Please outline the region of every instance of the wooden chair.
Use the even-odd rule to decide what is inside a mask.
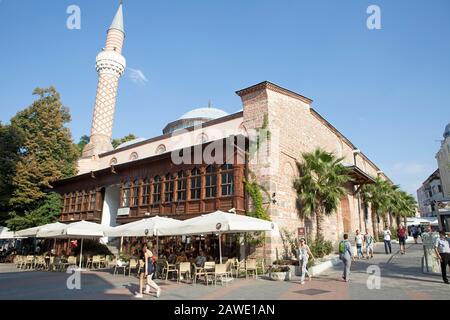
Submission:
[[[69,266],[77,266],[77,257],[73,256],[69,256],[67,260],[68,267]]]
[[[191,272],[190,265],[191,267],[191,263],[189,262],[182,262],[179,264],[177,282],[179,283],[182,275],[186,277],[185,279],[187,280],[190,279]]]
[[[118,259],[114,256],[108,256],[107,261],[106,260],[107,267],[108,269],[112,269],[116,266],[117,260]]]
[[[96,264],[98,269],[99,267],[100,269],[101,263],[101,257],[98,255],[96,255],[92,257],[92,268],[95,268]]]
[[[204,277],[206,283],[207,282],[206,275],[206,273],[204,267],[200,267],[195,264],[196,263],[191,263],[193,272],[193,279],[192,279],[194,284],[196,284],[198,279],[200,279],[200,277]]]
[[[101,255],[100,258],[100,268],[106,268],[107,266],[107,259],[105,255]]]
[[[236,270],[237,272],[237,277],[239,277],[241,273],[242,270],[246,275],[247,278],[246,260],[242,260],[238,262]]]

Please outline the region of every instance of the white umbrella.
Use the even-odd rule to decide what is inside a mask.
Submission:
[[[180,227],[183,223],[182,221],[170,218],[156,216],[151,218],[147,218],[118,226],[111,229],[105,232],[105,235],[109,237],[117,237],[132,236],[136,237],[153,236],[160,236],[171,235],[170,230]],[[169,231],[169,234],[164,233]]]
[[[15,232],[9,231],[9,229],[8,228],[1,226],[0,227],[0,240],[4,240],[15,239],[16,237],[14,233]]]
[[[38,234],[39,237],[48,238],[81,238],[80,255],[80,259],[79,266],[81,270],[82,256],[83,242],[84,238],[96,238],[105,237],[105,232],[112,228],[100,224],[89,222],[83,220],[83,221],[76,222],[68,224],[63,224],[59,227],[40,231]]]
[[[264,231],[271,231],[275,228],[275,224],[273,222],[243,215],[228,213],[220,211],[217,211],[212,213],[185,220],[181,226],[170,230],[166,230],[162,229],[161,231],[169,235],[172,233],[172,235],[180,234],[184,235],[203,234],[213,233],[218,235],[229,233],[240,233]],[[220,263],[222,263],[221,241],[219,237],[219,247]]]
[[[40,226],[30,228],[17,231],[16,234],[17,235],[21,237],[39,237],[38,233],[42,230],[48,230],[57,229],[65,225],[65,224],[58,222],[54,222],[56,223],[52,223]]]

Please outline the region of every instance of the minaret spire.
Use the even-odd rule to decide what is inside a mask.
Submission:
[[[114,118],[119,79],[124,73],[126,66],[126,60],[121,54],[125,36],[123,20],[122,0],[108,31],[105,48],[97,55],[96,62],[96,69],[99,75],[94,112],[91,129],[90,141],[85,147],[83,151],[83,158],[88,158],[113,149],[111,142],[112,138],[112,130]]]

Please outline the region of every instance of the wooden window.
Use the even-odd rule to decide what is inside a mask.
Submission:
[[[90,193],[90,205],[89,210],[92,211],[96,210],[96,192],[95,190],[91,190]]]
[[[121,207],[130,207],[131,188],[131,184],[130,181],[126,181],[122,186],[122,200]]]
[[[228,196],[233,195],[234,189],[234,177],[233,166],[229,164],[226,164],[222,166],[221,180],[221,184],[222,196]]]
[[[178,172],[177,192],[177,200],[180,201],[185,201],[186,199],[186,177],[184,171],[179,171],[181,172]]]
[[[71,199],[70,212],[75,212],[76,206],[75,208],[76,202],[76,193],[74,192],[70,194]]]
[[[132,190],[131,201],[131,205],[134,206],[138,206],[139,204],[139,179],[135,179],[133,182]]]
[[[88,191],[84,191],[83,194],[83,204],[82,211],[88,211],[89,207],[89,193]]]
[[[214,165],[210,165],[206,168],[205,181],[205,197],[208,198],[212,198],[216,197],[216,190],[217,182],[216,169]]]
[[[174,183],[174,179],[173,175],[169,174],[166,175],[165,184],[165,189],[164,193],[165,195],[164,199],[165,203],[169,203],[173,201]]]
[[[70,208],[70,194],[65,194],[64,201],[64,212],[67,213],[69,212]]]
[[[161,178],[160,176],[156,176],[155,178],[154,176],[153,189],[153,204],[159,204],[161,201]]]
[[[201,178],[199,169],[195,168],[191,171],[191,177],[190,182],[191,180],[191,185],[190,189],[191,194],[190,198],[191,200],[195,200],[200,199],[201,187]]]
[[[143,181],[142,192],[142,205],[148,205],[150,202],[150,180],[149,178],[145,178]]]

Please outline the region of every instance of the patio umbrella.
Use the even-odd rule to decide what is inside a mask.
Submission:
[[[81,269],[82,258],[83,242],[84,238],[100,238],[105,236],[105,232],[111,228],[97,223],[89,222],[83,220],[83,221],[76,222],[68,224],[61,224],[63,225],[58,227],[50,230],[49,229],[38,232],[38,237],[49,238],[81,238],[80,254],[80,258],[79,267]]]
[[[182,221],[170,218],[155,216],[156,217],[147,218],[129,223],[117,226],[105,232],[105,235],[109,237],[127,237],[131,236],[136,237],[153,236],[157,236],[157,255],[158,253],[158,237],[161,236],[171,235],[170,230],[180,227],[183,223]]]
[[[10,232],[8,228],[1,226],[0,227],[0,240],[8,240],[17,238],[14,233],[14,232],[11,231]]]
[[[54,222],[56,223],[51,223],[35,227],[25,229],[17,231],[15,234],[20,237],[33,237],[34,239],[34,250],[36,250],[36,238],[40,237],[38,235],[41,230],[50,230],[64,226],[64,224],[59,222]],[[56,239],[55,242],[56,244]]]
[[[218,211],[211,213],[183,221],[183,224],[179,227],[168,230],[162,229],[161,232],[164,232],[168,235],[175,235],[180,234],[184,235],[205,234],[218,234],[218,235],[230,233],[240,233],[264,231],[270,231],[274,230],[275,226],[273,222],[238,214],[227,213],[222,211]],[[221,242],[219,237],[219,247],[220,263],[222,263],[222,257]]]

